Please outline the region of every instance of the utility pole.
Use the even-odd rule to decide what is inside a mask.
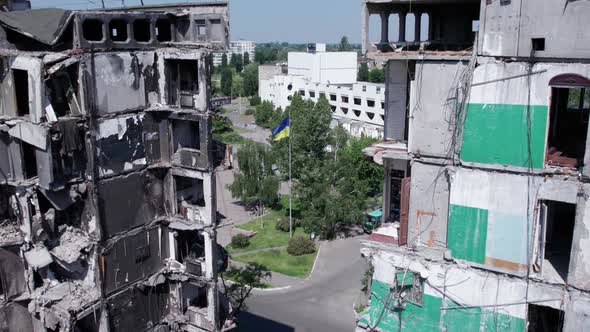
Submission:
[[[101,0],[103,10],[104,8],[105,10],[105,5],[104,0]]]
[[[292,159],[291,152],[292,154],[292,141],[293,131],[291,115],[291,107],[288,107],[289,111],[288,118],[288,122],[289,128],[288,126],[289,134],[289,189],[289,234],[291,239],[293,235],[292,226],[292,173],[291,169]]]

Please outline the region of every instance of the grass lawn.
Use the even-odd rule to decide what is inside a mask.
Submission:
[[[310,273],[314,263],[316,253],[299,256],[290,256],[285,249],[273,250],[244,255],[233,258],[236,261],[247,263],[257,263],[264,266],[269,270],[281,273],[287,275],[300,278],[305,278]]]
[[[284,216],[282,211],[276,210],[271,210],[271,212],[263,217],[238,226],[238,228],[256,232],[256,235],[250,238],[250,245],[245,248],[232,248],[231,245],[227,246],[228,253],[237,253],[250,251],[259,249],[286,246],[288,245],[289,237],[289,233],[277,230],[275,226],[277,220],[284,218],[289,218]],[[301,235],[306,235],[302,228],[300,227],[295,229],[294,236]]]

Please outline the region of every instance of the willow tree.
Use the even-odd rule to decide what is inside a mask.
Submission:
[[[250,141],[240,147],[237,153],[239,171],[234,174],[234,182],[228,186],[234,198],[238,198],[243,203],[248,205],[257,204],[255,205],[263,204],[269,206],[275,204],[278,197],[279,179],[274,173],[272,167],[274,161],[269,147],[263,144]]]

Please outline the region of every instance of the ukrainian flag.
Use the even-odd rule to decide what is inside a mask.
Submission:
[[[275,127],[273,130],[274,141],[278,141],[284,138],[289,137],[289,129],[290,121],[289,117],[287,117],[281,122],[279,126]]]

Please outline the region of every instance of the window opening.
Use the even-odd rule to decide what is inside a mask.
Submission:
[[[590,89],[586,88],[552,88],[552,96],[546,160],[547,164],[575,168],[583,164],[585,151],[590,108]]]
[[[166,60],[167,77],[168,105],[176,105],[185,108],[191,108],[195,107],[194,98],[199,93],[198,84],[198,60]]]
[[[349,100],[348,96],[341,96],[341,99],[343,103],[348,103],[349,101]]]
[[[172,39],[171,22],[167,19],[158,19],[156,22],[156,37],[159,42],[162,42],[171,41]]]
[[[355,96],[354,100],[354,104],[357,105],[361,105],[362,103],[361,98],[356,98]]]
[[[367,99],[367,106],[373,108],[375,105],[375,101],[373,100]]]
[[[207,27],[206,20],[202,19],[203,20],[195,20],[195,24],[197,39],[200,41],[205,41],[207,36]]]
[[[353,110],[354,113],[356,117],[360,117],[361,111],[359,110]]]
[[[535,272],[543,271],[544,276],[556,273],[565,281],[566,280],[569,267],[576,213],[576,205],[563,202],[545,200],[540,202],[538,246],[534,268]]]
[[[300,90],[299,92],[300,96],[304,97],[305,95],[305,91],[304,90]]]
[[[97,19],[86,19],[82,25],[82,31],[84,39],[88,41],[103,41],[103,22]]]
[[[17,107],[17,116],[23,116],[30,114],[29,101],[29,91],[28,72],[25,70],[13,69],[13,73],[14,87],[15,94]]]
[[[35,147],[25,142],[21,142],[22,151],[23,155],[23,164],[24,176],[27,180],[37,176],[37,168],[36,151]]]
[[[203,181],[199,179],[180,176],[174,176],[176,198],[177,202],[177,214],[187,219],[192,220],[199,215],[198,207],[205,207],[203,187]]]
[[[177,120],[172,120],[173,130],[173,134],[174,152],[176,153],[178,150],[187,148],[188,149],[200,150],[200,131],[199,122],[195,121]]]
[[[313,91],[309,91],[309,95],[311,98],[315,98],[315,92]]]
[[[366,112],[367,115],[370,120],[374,120],[373,119],[375,115],[375,113],[370,112]]]
[[[527,331],[530,332],[559,332],[563,331],[564,315],[564,311],[545,306],[534,304],[528,304],[528,321],[529,323]]]
[[[141,42],[149,42],[151,39],[151,27],[150,20],[146,19],[136,19],[133,23],[133,27],[134,37],[136,41]]]
[[[348,112],[348,108],[341,108],[341,111],[344,112],[342,113],[346,115]]]
[[[127,41],[128,37],[127,27],[127,23],[125,20],[119,19],[114,19],[109,22],[109,26],[110,38],[112,41],[119,42]]]
[[[331,101],[335,101],[337,100],[337,96],[334,94],[330,94],[330,99]]]

